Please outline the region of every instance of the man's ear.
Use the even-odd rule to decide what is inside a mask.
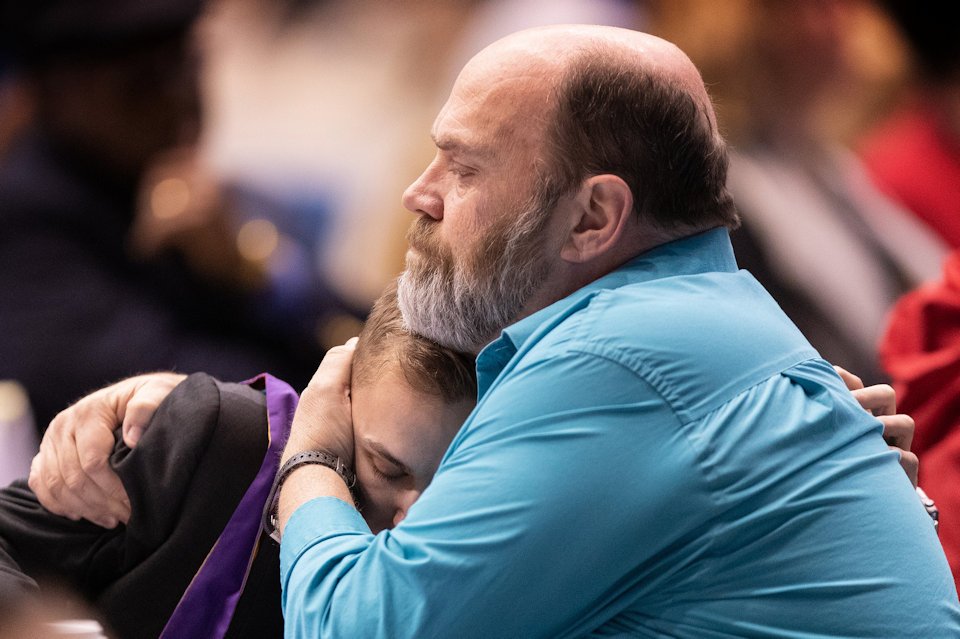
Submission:
[[[629,187],[623,179],[615,175],[603,174],[587,178],[574,198],[570,230],[561,251],[561,257],[568,262],[583,263],[605,254],[617,246],[630,222],[633,211],[633,196]]]

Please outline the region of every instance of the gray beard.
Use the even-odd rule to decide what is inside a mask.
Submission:
[[[398,281],[398,305],[407,329],[453,350],[475,353],[499,335],[500,331],[518,319],[530,299],[540,288],[548,275],[548,265],[544,255],[543,233],[547,225],[549,213],[539,208],[524,213],[512,226],[492,231],[482,246],[473,254],[469,264],[448,256],[433,258],[419,252],[413,260],[408,259],[407,267]]]

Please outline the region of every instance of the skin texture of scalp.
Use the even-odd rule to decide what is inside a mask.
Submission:
[[[479,53],[469,62],[462,73],[473,73],[483,68],[488,78],[492,68],[504,69],[511,75],[524,71],[541,78],[552,76],[552,80],[584,48],[598,47],[615,56],[626,66],[633,66],[662,77],[679,85],[702,106],[702,113],[709,121],[712,129],[716,131],[716,117],[699,71],[687,55],[674,44],[652,35],[623,28],[593,25],[555,25],[524,30],[507,36],[495,42]]]

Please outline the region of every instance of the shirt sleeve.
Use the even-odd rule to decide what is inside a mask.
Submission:
[[[624,593],[638,593],[637,584],[646,581],[655,589],[665,548],[681,543],[702,514],[708,512],[696,472],[691,472],[693,452],[669,407],[649,384],[627,368],[602,357],[576,353],[528,363],[493,385],[451,446],[433,482],[398,527],[373,537],[356,512],[335,498],[307,502],[290,519],[281,546],[283,605],[288,636],[456,637],[522,637],[579,635],[597,628],[625,606]]]

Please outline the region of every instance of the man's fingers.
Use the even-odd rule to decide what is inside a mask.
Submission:
[[[864,409],[876,416],[896,414],[896,397],[894,389],[888,384],[879,384],[865,387],[862,381],[859,377],[840,367],[834,365],[834,368],[853,395]]]
[[[902,414],[882,416],[878,418],[883,424],[883,434],[884,438],[888,444],[897,448],[907,451],[911,449],[915,428],[914,420],[908,415]]]
[[[79,487],[83,480],[81,467],[72,445],[59,448],[56,457],[56,476],[51,478],[49,487],[52,495],[56,498],[66,517],[75,520],[81,519],[84,511],[84,504],[79,497]]]
[[[128,405],[123,419],[122,430],[122,434],[124,442],[128,447],[132,448],[137,445],[156,409],[159,404],[155,404],[139,401],[131,401]]]
[[[56,447],[60,472],[65,489],[71,503],[80,502],[79,515],[104,527],[113,527],[121,520],[128,517],[128,509],[120,498],[110,496],[117,490],[118,479],[109,465],[109,458],[115,446],[114,430],[116,426],[116,419],[112,411],[105,410],[98,402],[78,403],[76,411],[66,412],[62,427],[63,434]]]
[[[107,423],[102,423],[99,428],[77,429],[76,434],[75,450],[84,481],[74,490],[85,506],[84,516],[89,519],[107,527],[112,527],[118,521],[126,522],[129,518],[130,512],[129,500],[121,482],[109,464],[109,459],[115,444],[114,435]]]
[[[914,453],[907,451],[893,448],[898,451],[900,456],[900,465],[906,473],[915,489],[918,484],[918,479],[919,459]]]
[[[47,509],[56,514],[66,516],[66,512],[61,508],[58,501],[53,494],[58,475],[57,463],[52,451],[48,445],[41,444],[40,450],[31,463],[31,468],[28,480],[28,484],[39,500]]]
[[[915,426],[913,419],[909,415],[896,414],[896,397],[894,389],[886,384],[882,384],[865,387],[862,381],[859,377],[835,365],[834,368],[863,409],[875,416],[883,423],[883,435],[890,448],[897,451],[900,457],[900,463],[915,488],[918,483],[919,460],[916,455],[910,452]]]
[[[177,385],[185,379],[186,375],[171,373],[157,373],[137,378],[140,380],[132,390],[131,395],[119,402],[122,406],[120,412],[122,419],[122,434],[124,442],[131,448],[136,446],[146,429],[155,412],[163,401]]]
[[[328,350],[316,372],[309,383],[309,387],[338,388],[349,388],[353,354],[355,349],[356,338],[353,338],[343,345],[334,347]]]
[[[70,495],[61,468],[60,454],[65,447],[73,445],[73,439],[67,435],[66,419],[63,413],[59,413],[54,419],[49,426],[41,443],[40,452],[41,473],[40,478],[43,487],[42,491],[36,491],[41,503],[51,511],[75,520],[80,518],[78,501]]]
[[[284,455],[311,449],[326,450],[341,458],[348,466],[352,465],[354,445],[351,411],[350,382],[352,362],[356,340],[350,340],[344,345],[332,348],[327,353],[307,387],[302,393],[294,418]]]
[[[864,385],[861,378],[838,366],[834,366],[835,371],[837,372],[842,379],[849,390],[853,391],[864,388]]]
[[[58,466],[63,488],[58,497],[72,519],[85,518],[99,525],[109,528],[116,526],[119,515],[123,512],[119,504],[114,504],[108,495],[98,484],[94,476],[110,471],[109,466],[103,461],[112,449],[113,437],[109,434],[109,443],[102,441],[94,441],[95,447],[91,448],[89,442],[85,444],[79,441],[75,441],[61,448],[58,455]]]
[[[108,514],[98,517],[86,516],[82,513],[88,512],[89,506],[78,496],[84,494],[91,494],[96,495],[99,490],[96,486],[88,481],[83,484],[86,488],[80,489],[68,487],[71,479],[65,482],[60,480],[60,475],[55,474],[41,486],[37,486],[38,497],[46,491],[47,496],[44,501],[51,501],[57,504],[57,510],[52,512],[73,520],[78,520],[85,517],[90,521],[105,528],[114,528],[119,521],[112,515]],[[106,496],[101,496],[100,499],[106,499]],[[31,483],[31,488],[37,485]]]
[[[894,389],[890,386],[886,384],[879,384],[856,390],[851,392],[863,408],[876,416],[891,415],[896,414],[896,397]]]

